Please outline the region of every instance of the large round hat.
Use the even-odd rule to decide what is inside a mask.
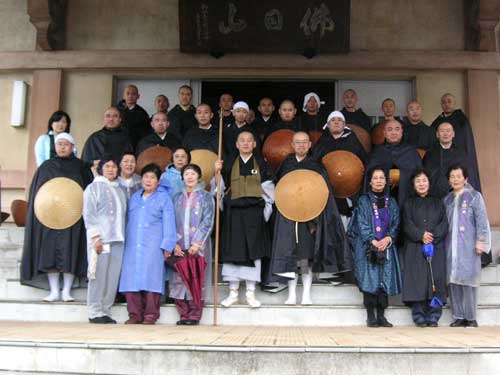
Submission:
[[[363,178],[364,170],[364,166],[361,160],[352,152],[341,150],[333,151],[325,155],[322,159],[322,163],[326,169],[334,189],[334,195],[338,198],[348,198],[355,194],[360,190]]]
[[[215,171],[215,167],[214,165],[218,155],[211,151],[199,149],[200,150],[194,150],[190,152],[191,156],[191,163],[196,164],[201,168],[202,172],[202,179],[204,180],[207,191],[210,189],[210,180],[214,175]]]
[[[279,167],[282,162],[289,154],[294,152],[292,145],[293,137],[295,133],[294,131],[286,129],[282,129],[274,132],[268,136],[264,143],[262,150],[263,155],[270,165],[275,170]]]
[[[346,126],[350,128],[353,131],[363,147],[368,154],[371,152],[372,146],[372,140],[369,132],[364,129],[364,128],[358,125],[354,124],[347,124]]]
[[[83,202],[83,191],[80,185],[71,179],[63,177],[58,177],[50,180],[42,185],[35,196],[34,207],[35,214],[39,221],[45,226],[52,229],[60,230],[68,228],[78,222],[82,216]]]
[[[288,173],[281,178],[276,187],[275,196],[276,205],[280,213],[287,219],[298,222],[304,222],[312,220],[321,214],[327,205],[329,193],[328,187],[322,176],[318,173],[310,170],[300,169]]]
[[[16,226],[20,227],[24,227],[26,222],[26,214],[28,206],[28,202],[24,200],[18,199],[12,201],[11,206],[11,212]]]
[[[172,158],[172,152],[169,148],[157,145],[149,148],[140,153],[137,159],[136,168],[136,173],[140,175],[143,168],[147,165],[153,163],[157,165],[163,172],[167,165],[171,162]]]
[[[323,133],[323,132],[316,130],[311,130],[313,131],[309,131],[309,135],[311,143],[312,143],[312,147],[314,147],[321,137]]]
[[[371,136],[371,142],[375,145],[379,145],[384,143],[385,139],[384,133],[384,129],[386,121],[384,120],[377,125],[372,129]]]

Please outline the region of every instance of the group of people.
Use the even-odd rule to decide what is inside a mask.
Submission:
[[[472,127],[450,93],[441,97],[443,111],[430,127],[422,122],[422,107],[416,100],[408,103],[406,119],[395,118],[395,100],[388,98],[381,104],[385,120],[373,127],[369,118],[357,105],[358,97],[353,89],[343,93],[344,109],[331,112],[324,121],[319,114],[321,99],[313,92],[305,96],[300,117],[293,101],[283,100],[277,112],[271,98],[262,98],[252,123],[250,106],[226,93],[220,97],[220,112],[214,114],[209,104],[192,105],[192,89],[188,86],[179,87],[179,104],[169,111],[169,99],[160,94],[155,101],[157,112],[150,117],[137,103],[139,92],[132,84],[125,89],[122,102],[104,111],[103,128],[89,136],[78,160],[74,138],[70,134],[70,115],[58,110],[49,120],[48,133],[40,137],[35,147],[38,169],[31,184],[21,275],[23,284],[40,286],[48,284],[50,292],[45,301],[72,301],[71,288],[87,278],[89,321],[93,323],[115,323],[111,311],[117,291],[125,295],[129,317],[127,324],[154,324],[159,317],[161,299],[167,281],[169,297],[174,299],[180,318],[177,325],[199,324],[210,281],[215,210],[221,210],[220,247],[223,280],[229,283],[229,293],[220,303],[227,308],[238,302],[240,282],[245,282],[245,303],[254,308],[261,306],[255,294],[257,282],[269,288],[288,285],[287,305],[297,305],[296,287],[300,276],[303,287],[301,305],[312,305],[311,288],[314,278],[330,280],[351,274],[363,295],[368,327],[393,326],[384,315],[389,296],[400,294],[411,309],[416,326],[436,326],[449,295],[454,327],[477,326],[476,312],[482,255],[490,252],[490,230],[480,184]],[[285,175],[301,168],[320,174],[329,191],[325,209],[313,219],[302,223],[288,219],[275,206],[275,187]],[[34,211],[34,199],[42,184],[56,177],[69,177],[84,189],[83,218],[67,229],[55,230],[41,224]],[[334,196],[335,189],[321,160],[332,151],[347,151],[359,157],[366,170],[361,191],[343,199]],[[262,154],[262,146],[277,129],[293,130],[292,152],[274,170]],[[204,171],[191,162],[191,150],[217,151],[222,140],[222,159],[216,161],[210,187],[202,181]],[[135,174],[137,156],[151,147],[166,147],[172,150],[172,162],[163,170],[151,163]],[[352,129],[355,125],[369,134],[382,126],[384,141],[369,151]],[[313,146],[311,132],[322,132]],[[399,173],[399,183],[389,174],[396,168]],[[221,207],[215,207],[215,195],[220,194]],[[221,141],[218,136],[220,123],[223,127]],[[416,148],[426,151],[423,160]],[[59,284],[63,273],[62,296]],[[218,190],[216,176],[221,176]]]

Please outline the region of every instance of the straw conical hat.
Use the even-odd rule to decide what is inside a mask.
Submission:
[[[149,148],[140,153],[137,159],[136,168],[136,173],[140,175],[143,168],[147,165],[153,163],[157,165],[163,172],[167,165],[171,162],[172,158],[172,152],[169,148],[157,145]]]
[[[57,177],[48,181],[41,186],[36,195],[34,203],[34,208],[35,214],[39,221],[45,226],[52,229],[60,230],[68,228],[75,224],[82,217],[83,201],[83,191],[80,185],[71,179],[63,177]]]
[[[370,133],[360,126],[355,124],[347,124],[347,128],[348,126],[355,134],[361,144],[367,153],[370,153],[372,148],[372,139]]]
[[[191,151],[191,163],[196,164],[201,168],[202,172],[202,177],[205,183],[207,191],[210,189],[210,179],[214,176],[215,170],[214,165],[218,155],[211,151],[199,149],[200,150],[195,150]]]
[[[325,208],[328,200],[329,192],[328,186],[320,174],[310,170],[300,169],[288,173],[280,179],[276,187],[275,196],[276,205],[280,213],[287,219],[299,222],[304,222],[312,220],[321,214]]]
[[[338,198],[348,198],[354,195],[360,190],[363,178],[364,168],[362,161],[352,152],[342,150],[338,150],[329,153],[322,158],[322,164],[324,165],[334,189],[334,195]]]
[[[19,227],[24,227],[26,222],[26,214],[28,206],[28,202],[24,200],[17,199],[12,201],[11,206],[11,211],[15,224]]]

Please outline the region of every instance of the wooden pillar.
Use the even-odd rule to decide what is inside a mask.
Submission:
[[[35,70],[33,76],[33,83],[30,106],[30,122],[28,125],[28,134],[29,140],[27,166],[26,181],[26,194],[27,196],[32,177],[37,167],[34,155],[34,146],[36,141],[39,136],[47,132],[48,120],[52,113],[60,108],[62,75],[62,70]]]
[[[500,226],[500,156],[500,106],[499,71],[468,70],[468,98],[469,114],[474,134],[483,192],[491,225]]]

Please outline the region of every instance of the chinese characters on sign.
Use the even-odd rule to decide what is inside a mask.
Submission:
[[[191,53],[302,53],[307,50],[313,50],[319,53],[345,53],[349,52],[350,0],[330,0],[304,1],[290,6],[290,0],[268,0],[259,7],[253,1],[234,0],[182,0],[179,5],[181,51]]]

